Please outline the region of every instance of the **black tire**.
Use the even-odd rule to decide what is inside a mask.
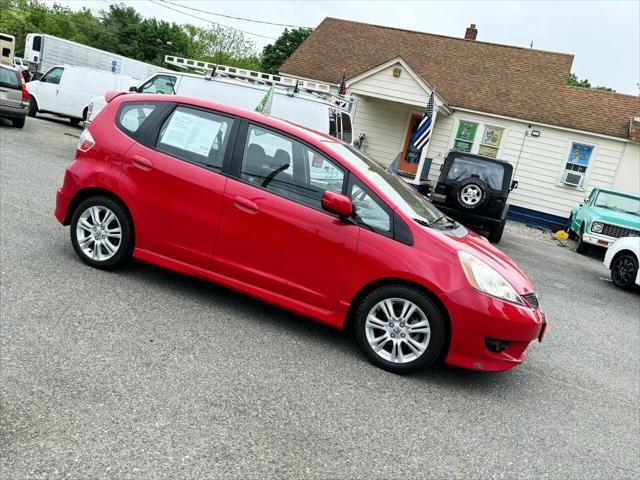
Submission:
[[[507,221],[503,221],[500,226],[492,227],[489,232],[488,239],[491,243],[495,243],[495,244],[499,243],[503,235],[504,229]]]
[[[580,254],[585,254],[588,252],[589,248],[589,244],[583,241],[584,228],[584,224],[583,224],[580,229],[578,236],[577,244],[576,249],[575,251]]]
[[[374,365],[394,373],[404,374],[423,369],[434,363],[438,358],[443,349],[446,333],[446,324],[443,314],[433,301],[417,288],[403,285],[388,285],[377,288],[371,292],[360,302],[354,320],[354,335],[357,343],[365,355]],[[393,362],[384,358],[374,351],[367,338],[367,318],[371,312],[384,299],[391,299],[408,300],[421,309],[428,321],[430,330],[430,337],[423,352],[413,360],[402,363]],[[411,354],[408,344],[398,347],[406,354]],[[392,348],[387,342],[395,343],[399,338],[394,340],[388,339],[382,346]],[[396,328],[402,324],[392,325],[389,321],[386,325],[390,328]],[[427,337],[420,337],[420,334],[415,334],[418,339]],[[417,317],[412,317],[415,324]]]
[[[25,124],[25,118],[23,117],[21,118],[13,119],[11,120],[12,124],[13,127],[18,128],[23,128]]]
[[[487,203],[489,199],[489,187],[485,182],[477,178],[468,178],[459,183],[454,190],[455,200],[458,205],[463,209],[469,211],[476,211],[482,209]],[[467,190],[470,190],[477,193],[480,197],[472,203],[466,200],[467,196]]]
[[[573,215],[570,215],[568,222],[567,230],[568,236],[569,239],[574,240],[577,238],[577,234],[573,231],[571,227],[573,223]]]
[[[611,265],[611,277],[614,284],[615,285],[621,288],[630,289],[634,287],[639,268],[638,261],[634,255],[630,253],[623,253],[616,256]]]
[[[29,97],[29,104],[28,111],[27,115],[30,117],[35,117],[38,112],[38,106],[37,102],[33,97]]]
[[[128,215],[120,204],[110,198],[103,196],[97,196],[86,199],[78,205],[73,213],[70,225],[70,231],[71,241],[74,249],[81,260],[92,267],[107,270],[117,269],[125,264],[130,260],[134,245],[132,224]],[[81,248],[78,237],[78,223],[82,214],[89,208],[94,206],[99,207],[103,207],[111,211],[116,217],[120,225],[121,234],[115,254],[106,260],[98,260],[91,257]],[[101,253],[107,251],[98,247]]]

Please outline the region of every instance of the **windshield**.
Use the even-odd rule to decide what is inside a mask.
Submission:
[[[442,213],[398,176],[390,172],[377,162],[366,156],[352,146],[327,140],[323,142],[336,153],[350,160],[354,166],[386,194],[391,201],[406,215],[416,220],[431,223],[442,217]]]
[[[640,198],[636,198],[603,191],[599,192],[593,206],[607,208],[616,211],[638,215],[640,214]]]
[[[469,177],[475,177],[479,178],[489,185],[489,187],[495,190],[501,190],[503,185],[504,168],[502,165],[491,162],[486,162],[468,157],[458,157],[454,159],[447,176],[449,180],[457,181],[465,179]]]

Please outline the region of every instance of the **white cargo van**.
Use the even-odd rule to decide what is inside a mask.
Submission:
[[[247,109],[253,110],[265,96],[271,83],[279,86],[278,82],[284,77],[252,72],[252,74],[261,75],[262,84],[248,81],[240,76],[231,77],[219,75],[213,75],[211,71],[205,75],[167,71],[155,74],[131,91],[141,93],[173,94],[209,100]],[[271,107],[271,115],[341,139],[350,143],[352,139],[351,117],[347,106],[338,104],[328,95],[301,91],[295,92],[293,87],[274,89],[274,95]],[[86,125],[92,120],[105,105],[105,99],[102,95],[91,100]],[[219,69],[231,67],[215,65]],[[272,76],[279,80],[271,80]]]
[[[40,79],[29,82],[26,87],[30,94],[29,105],[29,116],[33,117],[38,113],[50,113],[69,118],[73,125],[87,118],[87,107],[91,99],[108,91],[127,91],[133,85],[139,83],[134,78],[105,71],[65,65],[51,67]]]

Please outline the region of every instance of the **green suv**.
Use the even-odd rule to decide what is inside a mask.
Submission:
[[[578,238],[577,252],[585,253],[588,248],[589,244],[607,248],[620,237],[640,236],[640,195],[604,188],[594,188],[589,196],[585,199],[584,203],[572,210],[569,222],[569,235]]]

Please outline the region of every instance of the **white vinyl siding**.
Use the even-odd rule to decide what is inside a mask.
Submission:
[[[422,105],[423,110],[428,100],[429,95],[425,89],[418,83],[406,69],[397,63],[350,85],[348,91],[359,96],[363,95],[382,99],[394,102],[405,103],[412,105]],[[399,77],[393,77],[393,68],[399,68],[401,72]]]

